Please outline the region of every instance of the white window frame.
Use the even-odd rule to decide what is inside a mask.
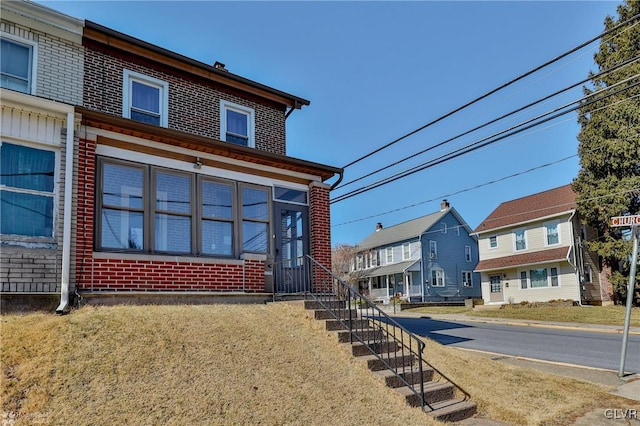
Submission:
[[[247,146],[255,149],[255,113],[254,109],[244,106],[225,100],[220,100],[219,108],[220,114],[220,141],[226,141],[227,126],[226,111],[231,110],[243,114],[247,116],[247,129],[248,137]]]
[[[45,236],[38,236],[34,237],[17,234],[2,234],[2,237],[12,241],[13,237],[18,236],[20,240],[25,241],[42,238],[53,239],[57,238],[58,234],[58,215],[59,205],[58,201],[60,188],[59,184],[60,170],[60,151],[57,147],[36,143],[27,143],[10,138],[3,138],[0,141],[0,146],[4,143],[35,149],[43,151],[53,152],[54,156],[54,173],[53,188],[52,192],[12,187],[1,185],[2,190],[14,193],[31,194],[44,197],[52,198],[52,234]]]
[[[385,250],[385,259],[387,264],[393,263],[393,247],[387,247]]]
[[[473,275],[472,271],[465,270],[461,271],[462,277],[462,281],[463,287],[470,288],[474,287],[473,286]],[[466,277],[467,278],[469,279],[467,281]]]
[[[472,249],[471,245],[465,245],[465,249],[464,247],[465,253],[465,262],[471,262],[472,260]]]
[[[496,236],[489,236],[487,242],[488,240],[488,249],[491,250],[497,249],[499,247],[498,242],[498,237]],[[492,246],[492,239],[495,239],[495,246]]]
[[[432,269],[431,271],[432,283],[432,287],[446,287],[444,270],[440,269]]]
[[[545,238],[544,243],[545,241],[545,246],[553,246],[560,245],[561,243],[560,226],[560,222],[558,221],[552,221],[550,222],[545,222],[543,225]],[[551,244],[549,242],[549,236],[552,235],[548,233],[548,227],[550,226],[555,226],[556,230],[557,240],[559,240],[555,243]]]
[[[447,234],[448,226],[447,228],[447,223],[443,222],[441,222],[441,231],[443,234]]]
[[[5,39],[13,43],[20,44],[24,45],[30,48],[30,70],[29,75],[28,90],[27,94],[35,94],[37,85],[36,84],[37,73],[38,63],[38,46],[36,42],[4,32],[0,32],[0,38]]]
[[[526,251],[528,248],[527,234],[528,234],[526,228],[522,228],[518,229],[514,229],[513,232],[513,251],[516,252]],[[522,232],[523,236],[524,244],[524,248],[520,249],[517,248],[518,236],[517,238],[519,232]]]
[[[437,242],[433,240],[429,240],[429,258],[432,259],[437,259]]]
[[[560,288],[561,286],[561,271],[559,265],[553,264],[543,268],[535,268],[532,266],[531,268],[523,269],[518,270],[518,275],[519,289],[522,290],[533,290],[533,291],[541,289]],[[547,277],[547,285],[543,286],[533,287],[531,280],[531,269],[545,269]],[[557,285],[553,285],[553,278],[557,278]],[[552,269],[556,269],[556,276],[552,275]],[[523,284],[527,286],[523,288]]]
[[[409,260],[411,257],[411,250],[410,243],[404,243],[402,247],[403,253],[403,260]]]
[[[132,86],[132,82],[136,81],[142,84],[156,88],[159,90],[159,101],[160,127],[168,127],[168,91],[169,87],[167,82],[144,74],[125,69],[123,72],[123,96],[122,113],[124,118],[131,119]]]

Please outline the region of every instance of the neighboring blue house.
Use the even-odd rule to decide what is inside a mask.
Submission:
[[[358,279],[360,290],[372,300],[387,303],[394,294],[405,300],[416,301],[459,301],[464,299],[481,297],[480,273],[473,272],[479,260],[477,238],[470,235],[471,229],[455,209],[451,207],[447,200],[443,200],[440,211],[387,228],[378,223],[376,231],[363,240],[358,246],[358,252],[352,263],[352,277],[354,273]]]

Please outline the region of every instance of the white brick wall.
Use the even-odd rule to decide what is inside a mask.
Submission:
[[[14,23],[3,20],[0,23],[0,31],[30,41],[37,43],[36,74],[36,96],[58,101],[74,105],[82,105],[84,56],[84,51],[82,45],[43,32],[26,28]]]

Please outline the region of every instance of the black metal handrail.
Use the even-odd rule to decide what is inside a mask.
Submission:
[[[274,263],[274,300],[285,293],[304,294],[316,301],[349,331],[349,341],[352,345],[357,342],[367,348],[369,352],[379,360],[386,369],[393,373],[398,383],[410,389],[420,402],[421,408],[430,407],[425,398],[424,389],[424,365],[428,366],[464,394],[464,399],[469,399],[469,394],[456,385],[436,369],[429,365],[423,357],[425,342],[402,326],[367,298],[308,255],[300,258]],[[295,271],[305,271],[292,273],[291,265],[297,265]]]

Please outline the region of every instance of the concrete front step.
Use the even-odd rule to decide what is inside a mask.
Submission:
[[[411,385],[418,384],[422,381],[427,382],[431,381],[434,375],[434,370],[428,367],[423,367],[421,377],[418,365],[411,365],[397,370],[397,376],[392,370],[386,370],[376,371],[375,373],[378,377],[382,378],[387,386],[391,388],[399,388],[411,383]]]
[[[357,319],[355,320],[343,320],[342,322],[337,320],[326,320],[326,331],[333,331],[349,329],[360,330],[369,329],[369,321],[365,319]]]
[[[453,399],[433,404],[425,408],[425,412],[433,417],[437,420],[443,422],[458,422],[473,417],[477,410],[477,404],[471,401],[460,399]]]
[[[401,368],[409,366],[413,364],[415,360],[415,357],[409,354],[404,354],[397,352],[398,353],[384,354],[382,357],[384,361],[375,355],[366,355],[358,358],[366,362],[368,368],[373,371],[380,371],[389,368],[385,365],[385,361],[391,368]]]
[[[355,330],[354,333],[364,341],[369,342],[378,342],[382,340],[384,336],[383,332],[381,330],[367,329],[362,330]],[[341,343],[347,343],[351,342],[350,336],[351,332],[349,331],[338,331],[338,341]],[[358,339],[354,337],[353,342],[358,341]]]
[[[354,342],[351,346],[352,346],[352,354],[357,357],[369,355],[373,352],[378,354],[389,353],[396,353],[399,349],[399,344],[396,342],[387,341],[385,342],[370,343],[366,345],[362,343],[358,342]]]
[[[433,404],[444,401],[453,399],[455,394],[454,386],[450,383],[444,382],[425,382],[423,390],[424,398],[426,404]],[[418,396],[412,389],[406,386],[396,389],[400,394],[404,396],[408,404],[415,407],[421,406],[421,399],[419,395],[420,388],[420,384],[416,384],[412,387],[418,392]]]
[[[358,317],[356,311],[352,310],[342,309],[333,311],[323,310],[314,310],[314,318],[317,320],[328,320],[335,319],[336,315],[340,319],[350,319],[348,318],[357,319]]]
[[[314,310],[335,309],[346,309],[346,302],[337,300],[317,301],[305,300],[304,305],[305,310]]]

